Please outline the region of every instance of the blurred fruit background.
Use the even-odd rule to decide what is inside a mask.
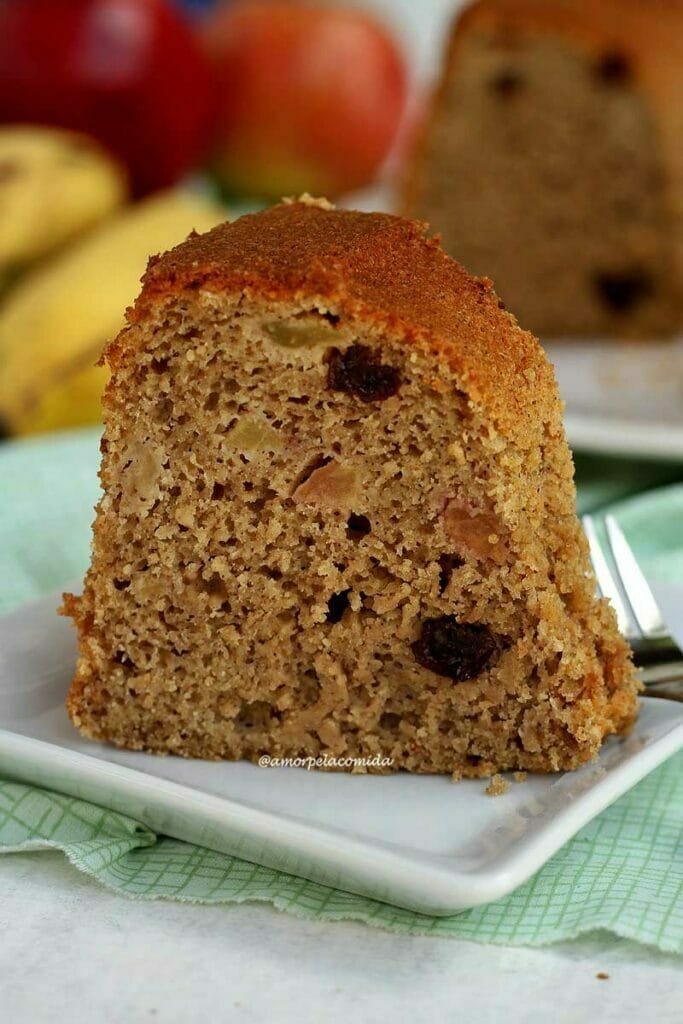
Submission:
[[[9,437],[97,421],[106,371],[96,363],[105,344],[122,327],[125,308],[134,300],[149,255],[173,246],[194,229],[202,231],[236,213],[303,190],[335,199],[390,175],[411,117],[410,85],[414,75],[405,56],[411,4],[406,0],[371,3],[269,0],[0,0],[0,433]]]
[[[438,79],[451,23],[467,0],[0,0],[0,435],[12,436],[96,422],[106,371],[94,365],[105,344],[122,327],[125,308],[134,301],[148,256],[180,242],[192,228],[199,230],[285,196],[309,191],[345,205],[368,209],[396,208],[391,185],[400,181],[405,156],[429,119],[430,86]],[[678,459],[683,451],[682,377],[683,343],[627,349],[617,340],[606,345],[549,346],[567,406],[566,426],[573,445]],[[602,87],[618,106],[629,103],[629,80],[613,59]],[[557,225],[565,223],[561,173],[543,201],[555,205]],[[466,134],[483,142],[491,130],[478,115]],[[618,276],[617,305],[624,306],[624,279]],[[439,215],[426,212],[436,230],[446,231]],[[610,180],[628,178],[624,164]],[[602,196],[609,209],[620,197]],[[516,121],[507,119],[514,143]],[[462,177],[449,174],[447,188]],[[516,188],[514,173],[503,178]]]

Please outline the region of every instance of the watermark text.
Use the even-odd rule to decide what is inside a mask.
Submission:
[[[340,757],[326,754],[315,756],[285,757],[275,757],[265,754],[259,758],[258,763],[260,767],[270,768],[289,767],[304,768],[309,771],[315,769],[334,769],[361,770],[371,768],[378,769],[385,769],[393,767],[393,758],[377,754],[370,757]]]

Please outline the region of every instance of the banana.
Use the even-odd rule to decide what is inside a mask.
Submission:
[[[27,266],[88,230],[123,204],[127,197],[127,181],[123,169],[93,141],[85,136],[56,129],[20,125],[0,126],[0,288],[9,283]]]
[[[169,191],[155,196],[112,217],[53,260],[25,275],[0,305],[0,420],[8,433],[25,434],[99,421],[100,397],[108,373],[95,364],[106,342],[117,334],[124,321],[124,311],[136,297],[149,254],[169,249],[194,229],[203,232],[226,218],[225,209],[202,197],[179,191]]]

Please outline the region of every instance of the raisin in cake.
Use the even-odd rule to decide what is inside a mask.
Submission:
[[[569,770],[595,755],[605,734],[625,731],[637,711],[634,672],[610,607],[596,598],[576,509],[573,474],[553,372],[537,341],[501,308],[488,280],[472,278],[426,235],[424,225],[392,216],[335,210],[323,201],[289,202],[196,236],[150,264],[128,325],[106,353],[113,374],[105,395],[101,479],[104,493],[97,510],[92,561],[81,598],[66,598],[80,634],[80,659],[67,703],[73,722],[85,735],[124,747],[210,758],[317,755],[393,759],[394,769],[485,775],[496,769]]]
[[[672,334],[683,325],[683,3],[678,0],[483,0],[468,7],[454,26],[439,87],[410,171],[405,200],[405,211],[428,219],[442,234],[444,246],[472,272],[490,274],[499,293],[525,327],[545,335],[616,334]]]

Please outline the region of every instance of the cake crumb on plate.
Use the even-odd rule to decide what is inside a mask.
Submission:
[[[509,781],[499,774],[494,774],[491,779],[490,782],[485,791],[488,796],[499,796],[507,792],[510,787]]]

